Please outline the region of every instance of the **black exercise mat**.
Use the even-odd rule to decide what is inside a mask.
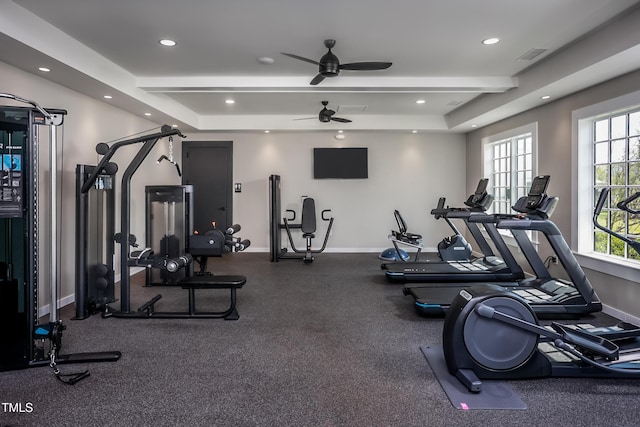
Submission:
[[[421,350],[429,363],[443,389],[454,407],[465,410],[484,409],[516,409],[520,410],[527,409],[526,405],[505,381],[494,381],[482,380],[482,391],[479,393],[472,393],[454,376],[449,373],[444,358],[442,348],[439,344],[438,346],[422,346]]]

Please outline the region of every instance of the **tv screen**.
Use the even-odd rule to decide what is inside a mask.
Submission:
[[[368,148],[314,148],[313,158],[314,164],[314,179],[364,179],[368,178]]]

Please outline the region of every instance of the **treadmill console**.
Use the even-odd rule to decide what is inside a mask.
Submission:
[[[545,197],[547,188],[549,184],[550,177],[551,176],[547,175],[535,177],[529,191],[526,202],[526,209],[534,209],[538,207]]]
[[[472,208],[480,209],[485,212],[489,207],[493,201],[493,197],[488,194],[486,190],[488,185],[488,178],[482,178],[479,182],[475,191],[464,203],[468,206]]]
[[[487,193],[486,191],[488,183],[488,178],[484,178],[480,180],[472,198],[472,202],[477,203],[479,203]]]

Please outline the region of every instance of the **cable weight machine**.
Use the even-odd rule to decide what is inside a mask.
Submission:
[[[96,152],[103,157],[98,164],[87,169],[81,174],[77,174],[77,198],[80,206],[77,210],[79,228],[78,243],[82,253],[78,253],[79,264],[76,283],[78,295],[82,295],[82,301],[77,302],[76,318],[85,318],[94,313],[101,311],[104,317],[131,317],[139,312],[131,311],[130,292],[131,281],[129,269],[134,266],[164,269],[172,273],[191,264],[193,260],[190,255],[186,254],[173,258],[155,256],[150,248],[135,250],[138,246],[137,239],[131,232],[131,181],[132,177],[160,139],[174,135],[184,136],[176,129],[164,124],[157,132],[115,142],[110,145],[106,143],[97,143]],[[115,203],[106,196],[107,202],[103,209],[104,215],[98,226],[99,230],[103,220],[107,230],[105,234],[97,237],[88,235],[88,212],[96,213],[94,209],[84,206],[92,191],[97,189],[113,191],[118,165],[110,161],[121,147],[143,144],[125,169],[121,180],[120,231],[114,232],[112,225],[114,220]],[[112,242],[120,244],[120,310],[112,309],[108,304],[116,301],[113,281],[112,264],[103,264],[90,259],[86,252],[89,247],[101,245],[87,243],[96,239],[103,240],[107,247],[105,260],[114,254],[115,246]],[[93,269],[96,265],[102,274],[97,280],[92,280]]]
[[[0,353],[0,371],[39,367],[49,365],[58,379],[68,384],[74,384],[89,375],[88,371],[66,375],[60,372],[58,365],[77,363],[116,361],[122,356],[118,351],[93,353],[61,354],[62,335],[65,328],[58,315],[58,250],[57,230],[58,226],[57,141],[58,128],[62,126],[66,110],[44,109],[35,102],[7,93],[0,93],[0,97],[30,105],[30,107],[0,107],[0,149],[2,160],[0,179],[0,320],[3,325],[10,325],[3,340],[3,349]],[[38,316],[39,209],[46,208],[50,232],[49,243],[50,310],[48,322],[40,324]],[[41,206],[38,190],[39,171],[38,164],[39,129],[42,125],[49,128],[50,180],[48,206]]]

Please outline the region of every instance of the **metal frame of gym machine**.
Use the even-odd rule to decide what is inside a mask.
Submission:
[[[309,263],[313,261],[312,254],[323,252],[325,250],[332,227],[334,217],[326,218],[325,213],[330,211],[329,209],[321,211],[321,218],[325,221],[329,222],[325,235],[322,247],[320,249],[308,250],[300,250],[295,247],[291,234],[291,229],[302,229],[302,224],[290,224],[287,222],[295,220],[295,211],[287,210],[289,212],[293,212],[293,218],[284,221],[284,225],[280,223],[281,213],[280,184],[280,175],[269,175],[269,198],[270,208],[269,213],[270,235],[270,256],[271,262],[277,262],[282,259],[302,259],[305,263]],[[287,252],[286,248],[282,248],[281,243],[281,232],[282,228],[286,230],[293,253]]]
[[[145,231],[146,247],[151,249],[155,255],[171,258],[176,258],[185,253],[189,253],[189,237],[194,234],[193,221],[193,185],[146,185],[145,190]],[[174,272],[170,272],[163,268],[146,268],[145,286],[176,286],[180,280],[193,275],[192,263]]]
[[[162,318],[179,319],[198,318],[235,320],[239,317],[236,308],[236,290],[246,284],[246,277],[237,275],[221,275],[203,274],[179,280],[176,285],[188,290],[189,312],[163,312],[155,311],[155,304],[163,297],[159,293],[136,310],[131,310],[131,286],[130,267],[158,268],[173,273],[183,268],[191,269],[194,256],[200,257],[201,267],[204,271],[203,257],[220,256],[229,251],[242,251],[250,245],[250,241],[235,237],[234,233],[240,230],[240,226],[236,224],[225,231],[213,230],[200,236],[189,235],[189,252],[173,258],[164,253],[156,254],[150,247],[142,250],[131,251],[130,247],[136,247],[136,237],[130,233],[131,229],[130,207],[131,191],[130,186],[132,177],[158,141],[162,138],[176,135],[186,138],[179,130],[164,124],[158,132],[116,142],[111,145],[102,142],[96,146],[97,153],[103,156],[89,176],[81,177],[83,181],[79,188],[81,195],[89,192],[103,173],[114,174],[117,170],[117,164],[109,162],[119,148],[134,144],[143,144],[128,165],[121,180],[120,231],[110,235],[103,236],[120,244],[120,306],[119,311],[108,304],[116,300],[112,293],[104,298],[103,303],[92,312],[102,311],[102,317],[135,318]],[[196,310],[195,303],[195,289],[230,289],[230,304],[228,310],[216,312]],[[77,211],[86,216],[87,209]],[[87,291],[84,295],[91,295],[91,291]],[[180,186],[185,192],[187,186]],[[192,223],[190,217],[187,222]]]
[[[135,144],[143,144],[128,165],[121,179],[120,231],[111,236],[120,246],[120,310],[115,310],[107,304],[100,308],[103,317],[145,318],[154,317],[159,318],[171,318],[180,317],[178,313],[164,313],[154,312],[152,317],[149,308],[162,296],[157,296],[136,311],[131,311],[131,299],[130,290],[131,284],[130,267],[135,266],[165,268],[169,271],[176,271],[192,262],[191,257],[186,255],[173,259],[162,257],[153,258],[147,250],[135,255],[130,251],[130,247],[135,245],[136,239],[131,233],[131,179],[140,166],[160,139],[174,135],[185,138],[178,129],[164,124],[159,132],[121,141],[116,142],[111,145],[100,143],[96,146],[96,152],[103,156],[98,164],[84,181],[80,189],[80,193],[85,194],[89,192],[102,173],[115,173],[117,166],[110,161],[119,148]]]
[[[27,115],[24,125],[25,136],[21,150],[24,154],[22,168],[22,194],[17,201],[22,204],[21,209],[2,216],[10,220],[8,233],[13,234],[13,219],[24,218],[24,225],[16,224],[21,228],[24,247],[22,267],[24,271],[23,284],[13,280],[6,280],[4,285],[9,287],[14,284],[18,287],[16,306],[16,329],[23,329],[16,333],[23,336],[17,339],[22,349],[18,350],[14,360],[3,354],[0,370],[9,370],[44,366],[49,365],[58,379],[69,384],[74,384],[89,375],[88,371],[67,375],[62,375],[57,365],[64,364],[111,361],[117,361],[121,355],[118,351],[93,353],[60,354],[62,332],[65,328],[58,316],[58,263],[57,214],[58,210],[57,199],[58,191],[57,174],[58,158],[57,130],[63,123],[67,111],[58,109],[44,109],[37,102],[6,93],[0,93],[0,98],[5,98],[29,105],[33,108],[2,107],[7,110],[25,111]],[[49,238],[50,288],[50,310],[48,323],[38,323],[38,212],[39,208],[38,187],[38,155],[39,135],[38,131],[40,126],[48,126],[49,130],[50,178],[48,212],[50,234]],[[10,149],[18,148],[11,143]],[[49,349],[44,348],[49,340]],[[20,317],[24,312],[24,320]]]

